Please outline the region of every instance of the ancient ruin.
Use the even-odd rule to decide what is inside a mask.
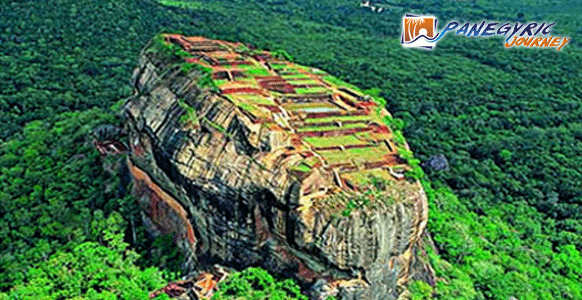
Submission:
[[[384,107],[358,89],[320,70],[295,64],[289,61],[284,53],[253,50],[243,44],[169,34],[154,39],[144,50],[134,76],[135,94],[125,103],[124,116],[130,151],[127,162],[133,179],[133,194],[138,198],[150,227],[157,232],[173,235],[177,244],[188,253],[188,265],[191,270],[202,270],[217,263],[234,268],[260,266],[274,273],[299,279],[315,300],[331,294],[344,299],[397,299],[402,293],[406,283],[412,276],[425,279],[428,268],[417,255],[426,224],[428,212],[426,197],[419,182],[405,176],[410,167],[402,153],[409,148],[384,122],[391,117]]]

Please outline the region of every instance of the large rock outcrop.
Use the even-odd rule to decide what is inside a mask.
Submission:
[[[131,151],[127,161],[133,180],[133,193],[139,200],[151,227],[160,232],[174,235],[176,243],[188,253],[188,264],[194,271],[216,263],[238,268],[260,266],[272,272],[295,277],[307,286],[314,298],[332,294],[344,299],[396,299],[413,272],[411,268],[419,265],[416,254],[428,218],[426,197],[419,183],[402,176],[409,167],[399,154],[399,148],[407,149],[406,143],[394,139],[393,132],[381,120],[390,115],[369,97],[322,71],[293,64],[268,52],[254,51],[241,44],[175,35],[165,35],[151,42],[143,52],[134,75],[135,94],[126,103],[124,115]]]

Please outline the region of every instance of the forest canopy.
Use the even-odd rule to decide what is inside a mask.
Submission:
[[[440,0],[399,2],[375,1],[386,8],[382,14],[360,6],[360,1],[344,0],[157,1],[103,0],[4,1],[0,10],[0,217],[0,298],[17,299],[91,297],[93,291],[123,299],[138,299],[177,275],[176,253],[164,254],[141,232],[133,232],[131,224],[139,219],[131,200],[119,194],[119,179],[102,170],[100,157],[85,137],[98,125],[119,122],[114,105],[131,94],[130,76],[143,46],[159,32],[174,32],[247,43],[266,50],[284,49],[297,63],[317,67],[363,89],[376,88],[395,117],[403,120],[404,135],[416,157],[423,161],[443,153],[449,162],[448,170],[434,170],[425,166],[424,185],[431,203],[428,230],[433,237],[437,251],[429,254],[440,281],[433,287],[416,282],[410,287],[416,300],[431,297],[439,299],[582,299],[582,206],[582,67],[582,17],[575,13],[582,5],[582,1],[450,1]],[[399,45],[402,17],[406,13],[434,15],[441,21],[505,20],[509,22],[554,21],[553,33],[571,37],[570,44],[557,52],[551,49],[504,49],[500,38],[478,39],[449,35],[432,51],[406,49]],[[54,272],[66,262],[70,268],[83,268],[91,282],[79,284]],[[93,271],[102,263],[116,267],[103,273]],[[127,291],[117,288],[120,283],[128,286]]]

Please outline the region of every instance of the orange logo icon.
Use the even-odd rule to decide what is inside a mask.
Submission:
[[[434,41],[438,35],[436,31],[436,25],[437,21],[435,16],[418,16],[407,14],[403,19],[403,27],[401,40],[401,44],[406,47],[419,47],[432,49],[435,45]]]

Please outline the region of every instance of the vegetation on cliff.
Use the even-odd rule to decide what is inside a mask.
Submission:
[[[287,49],[297,62],[316,66],[363,88],[379,87],[390,111],[407,123],[403,130],[415,154],[423,160],[443,152],[451,162],[450,172],[426,171],[435,189],[429,191],[431,215],[429,226],[439,253],[431,255],[438,276],[445,278],[434,289],[415,283],[416,297],[432,296],[443,299],[580,299],[582,229],[580,154],[582,148],[580,55],[580,18],[570,13],[582,5],[579,1],[513,1],[502,5],[468,1],[431,1],[394,5],[389,12],[380,14],[358,8],[359,1],[167,1],[181,6],[159,5],[151,1],[63,0],[5,2],[0,9],[0,87],[0,157],[0,288],[4,293],[13,287],[23,292],[23,285],[55,280],[43,265],[60,259],[81,260],[79,244],[98,242],[105,248],[110,247],[91,224],[104,223],[120,206],[106,206],[117,198],[104,182],[112,179],[100,169],[96,152],[83,139],[93,125],[112,122],[112,114],[103,109],[131,93],[128,81],[142,46],[159,31],[177,32],[245,42],[267,49]],[[402,16],[406,12],[433,14],[442,19],[501,20],[513,21],[549,19],[556,22],[555,30],[573,38],[569,45],[559,52],[524,49],[502,50],[501,40],[446,37],[433,52],[404,50],[398,43]],[[130,222],[125,220],[114,227],[125,229]],[[152,282],[142,282],[140,288],[147,289]],[[141,252],[146,246],[131,244]],[[134,271],[131,266],[118,277]]]
[[[241,272],[234,274],[221,283],[219,290],[212,298],[212,300],[224,300],[231,299],[235,300],[244,299],[273,299],[306,300],[309,298],[301,294],[300,288],[290,279],[280,281],[276,281],[268,272],[259,268],[249,268]]]

